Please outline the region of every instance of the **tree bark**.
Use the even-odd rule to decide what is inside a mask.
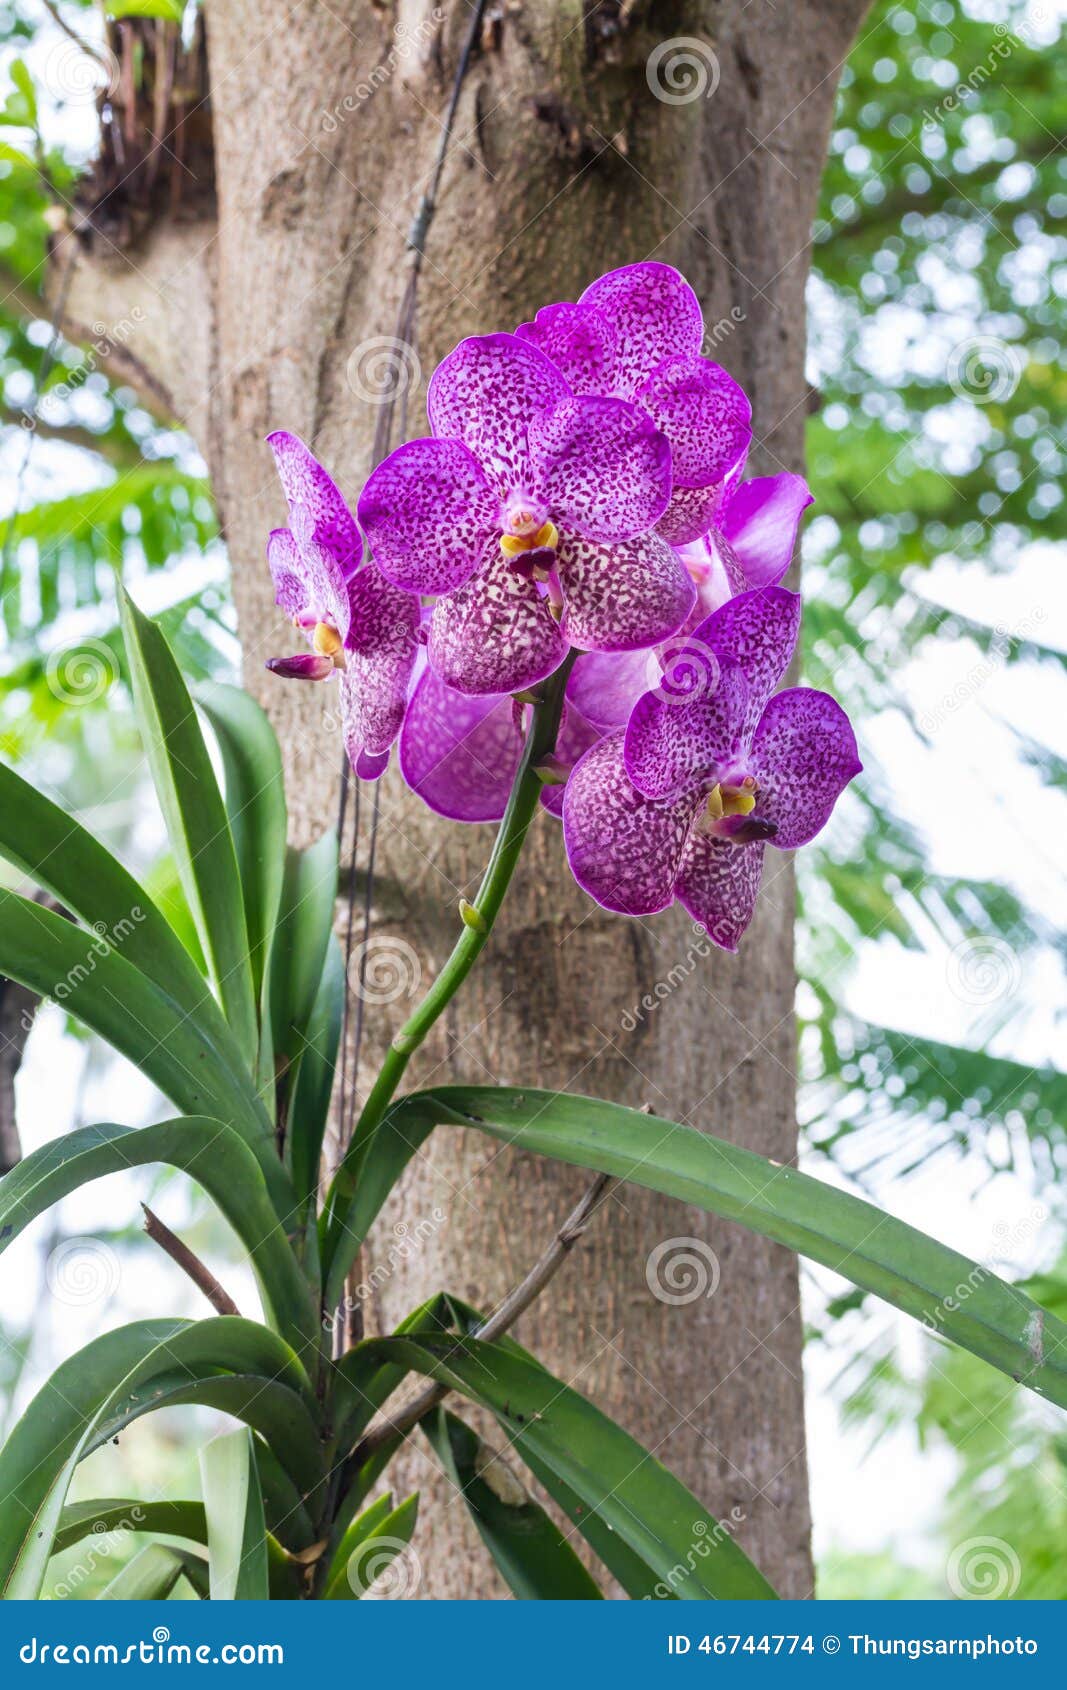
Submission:
[[[90,236],[73,282],[70,310],[81,322],[118,321],[138,298],[146,317],[124,346],[128,378],[137,359],[194,432],[208,461],[230,552],[248,684],[269,710],[282,740],[295,833],[304,842],[335,821],[339,754],[330,690],[279,684],[262,666],[286,639],[263,562],[265,536],[283,513],[264,434],[278,426],[301,433],[354,501],[372,460],[376,339],[392,336],[409,266],[404,241],[432,164],[471,7],[409,0],[397,9],[346,0],[292,9],[281,0],[221,0],[207,9],[218,220],[163,221],[121,257]],[[753,398],[757,473],[802,467],[805,292],[811,225],[839,74],[863,0],[649,4],[514,0],[492,9],[463,89],[418,294],[418,375],[407,394],[406,433],[421,433],[425,377],[461,336],[514,326],[547,300],[575,297],[602,270],[650,256],[673,262],[689,276],[706,306],[710,355],[726,364]],[[737,959],[709,950],[681,913],[634,922],[598,910],[568,881],[556,823],[541,818],[487,957],[419,1059],[413,1079],[499,1080],[599,1093],[731,1138],[780,1161],[795,1156],[792,868],[773,852],[756,920]],[[517,1333],[553,1369],[626,1424],[724,1520],[784,1596],[812,1594],[796,1262],[782,1249],[627,1185]],[[368,1267],[405,1256],[368,1301],[368,1327],[386,1327],[442,1285],[486,1309],[529,1268],[579,1194],[584,1175],[442,1131],[415,1162],[369,1247]],[[443,961],[488,850],[489,830],[442,824],[412,801],[393,770],[383,782],[372,932],[379,947],[413,945],[424,985]],[[403,1464],[425,1495],[418,1542],[424,1596],[498,1596],[505,1592],[420,1450]],[[715,1252],[707,1290],[654,1292],[657,1245],[689,1237]],[[408,1002],[367,1010],[363,1085]],[[668,79],[682,37],[707,85]]]

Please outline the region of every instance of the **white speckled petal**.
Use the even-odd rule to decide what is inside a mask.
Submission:
[[[563,631],[569,643],[581,649],[620,652],[650,647],[682,626],[695,601],[695,589],[689,574],[675,552],[652,532],[624,544],[600,545],[567,532],[561,533],[557,561],[557,573],[564,600]]]
[[[528,687],[554,671],[566,656],[567,646],[547,602],[535,583],[510,566],[495,543],[488,547],[478,571],[461,587],[437,600],[431,617],[428,653],[431,664],[445,683],[459,691],[474,694],[513,692]]]
[[[776,847],[793,850],[814,838],[826,823],[842,790],[861,769],[854,732],[843,709],[827,693],[805,688],[787,689],[772,698],[761,720],[752,745],[751,770],[759,786],[758,817],[777,823]]]
[[[359,500],[358,514],[380,569],[399,586],[420,593],[435,594],[449,590],[465,581],[477,566],[488,538],[500,529],[500,501],[468,448],[459,440],[423,438],[409,442],[396,450],[372,472]]]
[[[710,647],[723,659],[733,659],[743,669],[751,688],[748,722],[749,732],[755,728],[768,698],[783,676],[795,649],[801,618],[801,597],[778,586],[744,593],[729,600],[703,622],[691,638]]]
[[[694,829],[686,844],[676,886],[678,899],[716,944],[727,951],[734,952],[753,915],[762,875],[764,847],[760,842],[739,845],[727,844],[699,834]]]
[[[308,589],[303,563],[293,534],[287,529],[276,529],[268,536],[267,559],[275,589],[275,604],[290,618],[302,617],[308,612]]]
[[[613,327],[595,309],[564,302],[549,305],[538,311],[533,322],[519,325],[516,331],[518,337],[538,347],[562,372],[574,393],[608,395],[612,390],[612,368],[616,336]]]
[[[671,491],[671,459],[666,439],[637,407],[606,398],[567,398],[531,423],[528,438],[533,484],[559,526],[565,525],[590,539],[606,541],[631,539],[651,528],[665,510]]]
[[[706,487],[720,485],[746,458],[751,440],[751,407],[742,389],[722,367],[703,358],[676,356],[666,359],[636,395],[636,402],[646,410],[657,427],[667,435],[671,448],[675,487]]]
[[[298,436],[287,431],[276,431],[266,438],[272,451],[290,513],[290,524],[299,543],[309,539],[330,554],[343,578],[356,568],[362,556],[362,543],[356,523],[334,481]]]
[[[644,798],[629,781],[623,761],[623,733],[619,731],[600,740],[579,761],[566,783],[563,811],[565,845],[571,869],[579,885],[604,907],[631,915],[647,915],[666,908],[674,901],[674,886],[687,834],[700,798],[689,795],[665,804]]]
[[[530,476],[526,442],[527,429],[535,417],[567,396],[571,392],[563,375],[537,347],[508,333],[466,339],[444,358],[429,381],[428,414],[434,436],[464,441],[496,488],[504,493],[526,486]]]
[[[612,391],[620,397],[631,399],[653,370],[671,355],[696,356],[703,341],[703,316],[695,293],[678,271],[655,260],[629,265],[606,274],[589,286],[578,303],[596,308],[615,329],[616,341]]]
[[[741,754],[750,688],[740,666],[728,659],[720,659],[713,649],[690,637],[671,642],[663,654],[663,678],[658,687],[643,694],[634,706],[625,730],[625,759],[628,776],[647,797],[667,798],[697,782],[707,788],[735,766]]]

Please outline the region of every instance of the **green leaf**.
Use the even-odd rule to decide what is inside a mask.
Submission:
[[[269,1597],[268,1556],[263,1502],[253,1455],[251,1435],[245,1427],[218,1436],[200,1450],[201,1478],[207,1522],[210,1571],[210,1595],[213,1600],[261,1600]]]
[[[338,847],[335,833],[329,832],[304,852],[290,847],[287,857],[283,889],[272,957],[270,992],[274,1051],[294,1063],[302,1050],[306,1031],[319,990],[332,928],[337,891]]]
[[[207,715],[219,747],[225,775],[225,802],[243,892],[246,928],[249,941],[254,993],[260,1003],[280,901],[286,861],[287,816],[280,749],[267,717],[250,696],[239,688],[209,682],[196,690],[196,701]],[[268,1078],[273,1078],[269,1047],[265,1053]]]
[[[331,1186],[320,1220],[325,1307],[333,1309],[343,1294],[347,1274],[385,1200],[414,1153],[420,1148],[437,1124],[433,1111],[421,1108],[413,1099],[402,1099],[370,1137],[347,1154]]]
[[[89,1181],[157,1161],[180,1169],[204,1186],[247,1249],[265,1302],[277,1329],[298,1351],[319,1341],[319,1324],[311,1293],[271,1203],[260,1164],[237,1134],[218,1120],[202,1117],[183,1117],[136,1130],[104,1122],[66,1134],[35,1150],[0,1180],[0,1252],[43,1210]]]
[[[463,1125],[531,1151],[633,1181],[739,1223],[825,1265],[896,1306],[1059,1405],[1067,1407],[1067,1326],[983,1267],[858,1198],[708,1134],[599,1100],[529,1088],[445,1087],[403,1099],[381,1130],[416,1138],[429,1119]]]
[[[157,18],[174,23],[180,23],[184,12],[185,0],[106,0],[105,9],[108,15],[117,19],[131,17]]]
[[[120,588],[119,603],[135,704],[146,751],[178,869],[220,1002],[248,1064],[253,1067],[257,1059],[258,1033],[242,887],[228,819],[190,696],[162,631],[138,610],[126,592]]]
[[[293,1208],[291,1188],[274,1150],[269,1124],[248,1081],[239,1079],[176,1001],[94,933],[90,935],[61,916],[11,892],[0,890],[0,970],[32,991],[55,1002],[131,1060],[186,1114],[214,1116],[229,1123],[257,1154],[276,1205],[287,1215]]]
[[[342,1535],[337,1550],[330,1558],[325,1583],[327,1595],[335,1581],[344,1579],[349,1557],[360,1542],[393,1511],[392,1492],[386,1492],[357,1516],[348,1526]]]
[[[352,1541],[341,1570],[331,1581],[325,1592],[326,1599],[357,1599],[362,1597],[389,1565],[407,1549],[415,1528],[418,1508],[418,1495],[414,1494],[397,1507],[384,1514],[372,1505],[349,1529],[345,1542]],[[413,1572],[401,1572],[397,1594],[413,1595],[418,1581],[418,1563],[415,1559]],[[357,1529],[372,1516],[374,1522],[361,1531]]]
[[[122,1568],[100,1594],[100,1599],[143,1601],[168,1598],[185,1570],[185,1560],[178,1552],[159,1544],[150,1544],[138,1552],[126,1567]]]
[[[584,1509],[592,1511],[639,1557],[666,1591],[688,1599],[765,1599],[775,1594],[763,1576],[690,1492],[633,1438],[580,1395],[510,1345],[448,1335],[394,1337],[372,1340],[365,1347],[385,1360],[402,1363],[458,1391],[495,1414],[515,1451],[525,1458],[527,1451],[575,1493]]]
[[[35,87],[30,73],[23,59],[15,58],[8,67],[15,92],[8,95],[2,113],[2,121],[17,127],[37,128],[38,119],[38,107]]]
[[[245,1069],[235,1039],[195,963],[161,911],[136,879],[74,818],[4,764],[0,763],[0,854],[58,900],[172,997],[237,1075]]]
[[[52,1554],[58,1554],[89,1536],[105,1535],[123,1531],[143,1532],[187,1539],[200,1544],[206,1543],[206,1518],[203,1504],[198,1501],[151,1501],[127,1498],[101,1498],[67,1505],[62,1509],[52,1548]]]
[[[491,1449],[460,1418],[439,1407],[420,1423],[448,1478],[462,1495],[477,1528],[496,1565],[517,1599],[600,1600],[601,1590],[543,1508],[530,1497],[503,1458]]]
[[[343,954],[336,938],[329,939],[319,986],[306,1027],[304,1048],[296,1059],[295,1078],[290,1087],[286,1124],[286,1155],[298,1201],[313,1200],[319,1188],[322,1146],[334,1087],[342,1024],[346,980]]]
[[[243,1419],[270,1443],[302,1492],[315,1493],[324,1480],[315,1398],[308,1375],[289,1346],[263,1326],[234,1316],[196,1322],[167,1320],[137,1322],[97,1338],[60,1365],[33,1399],[0,1451],[0,1493],[7,1499],[0,1513],[0,1587],[6,1597],[37,1595],[61,1520],[67,1489],[77,1463],[140,1415],[163,1406],[187,1402],[205,1403]]]

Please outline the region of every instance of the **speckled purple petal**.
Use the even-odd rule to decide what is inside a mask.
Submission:
[[[374,561],[368,561],[347,583],[351,622],[345,651],[368,657],[389,657],[396,663],[398,674],[406,663],[405,684],[410,679],[411,667],[419,650],[420,605],[418,596],[399,587],[387,579]]]
[[[331,477],[300,439],[289,431],[276,431],[267,437],[267,444],[271,447],[290,513],[290,524],[300,542],[307,537],[330,554],[343,576],[347,577],[357,566],[362,556],[362,543],[357,526],[342,495]]]
[[[724,539],[739,563],[750,587],[776,586],[786,573],[793,555],[799,522],[804,510],[813,502],[813,496],[802,476],[784,473],[775,476],[755,478],[742,483],[727,499],[717,525]]]
[[[502,817],[523,749],[523,737],[516,720],[514,703],[510,695],[465,696],[446,686],[431,668],[426,668],[417,684],[409,705],[399,743],[400,768],[406,782],[437,815],[469,823],[498,820]]]
[[[751,439],[751,407],[742,389],[721,366],[699,357],[672,356],[664,361],[637,393],[636,400],[670,441],[675,487],[706,487],[721,484],[747,455]]]
[[[341,706],[343,733],[350,760],[358,772],[360,756],[380,757],[388,751],[400,730],[415,662],[420,651],[418,598],[386,581],[374,563],[369,561],[349,582],[350,627],[345,652],[346,665],[341,674]]]
[[[436,437],[463,440],[498,490],[506,493],[526,486],[530,478],[525,434],[533,418],[566,397],[570,391],[563,375],[535,345],[505,333],[464,339],[438,366],[429,384],[428,411],[432,431]]]
[[[823,828],[843,788],[861,769],[854,732],[844,711],[829,695],[810,688],[787,689],[772,698],[761,720],[752,745],[750,768],[760,787],[756,814],[778,825],[774,844],[784,850],[806,845]]]
[[[459,440],[422,438],[399,447],[372,472],[359,500],[358,514],[380,569],[399,586],[421,593],[441,593],[461,584],[476,568],[488,538],[500,529],[500,500],[467,447]]]
[[[713,649],[691,638],[672,642],[663,655],[663,677],[658,687],[643,694],[634,706],[625,730],[624,748],[627,773],[637,788],[650,798],[665,799],[694,786],[706,788],[735,767],[743,749],[743,727],[747,712],[750,685],[740,667],[728,658],[720,659]]]
[[[612,326],[594,309],[565,302],[542,307],[532,322],[519,325],[515,335],[538,347],[561,371],[575,394],[609,394],[612,389],[612,371],[616,334]]]
[[[267,546],[267,559],[275,589],[275,603],[290,619],[299,617],[307,610],[308,596],[304,568],[294,536],[289,529],[276,529],[269,534]]]
[[[692,636],[711,648],[723,659],[731,658],[742,667],[751,688],[747,730],[749,736],[763,712],[767,700],[783,676],[794,651],[800,627],[801,597],[780,587],[745,592],[729,600],[704,621]]]
[[[659,679],[659,664],[654,652],[642,649],[620,653],[587,652],[579,656],[572,669],[566,688],[567,701],[577,713],[602,731],[624,727],[635,701]]]
[[[671,491],[671,459],[667,442],[637,407],[606,398],[567,398],[532,422],[527,439],[535,488],[560,527],[565,525],[591,540],[612,541],[630,540],[652,527],[665,510]]]
[[[662,263],[651,261],[627,266],[601,276],[582,295],[579,304],[595,307],[615,329],[617,341],[612,392],[621,398],[631,398],[659,364],[672,355],[696,356],[703,341],[703,319],[700,305],[691,287],[677,271]]]
[[[579,885],[604,907],[631,915],[646,915],[666,908],[674,900],[674,884],[695,806],[692,795],[666,804],[647,799],[635,790],[625,771],[621,730],[600,740],[581,759],[566,782],[563,811],[564,839],[570,866]]]
[[[624,651],[645,648],[668,636],[683,624],[696,598],[691,578],[676,553],[652,532],[626,543],[604,546],[565,532],[561,533],[556,572],[565,603],[561,628],[569,643],[583,650]]]
[[[681,546],[702,539],[713,525],[722,499],[722,484],[699,488],[675,487],[665,512],[656,525],[656,531],[671,544]]]
[[[575,766],[581,758],[602,736],[602,730],[584,718],[578,710],[568,703],[557,740],[556,757],[565,765]],[[541,805],[558,819],[562,818],[566,783],[544,786],[540,795]]]
[[[487,548],[479,571],[461,587],[439,599],[433,609],[428,648],[429,660],[445,684],[470,695],[519,691],[546,677],[561,664],[568,648],[547,602],[535,583],[508,565],[495,543]]]
[[[728,844],[701,835],[693,829],[687,841],[676,886],[677,897],[692,917],[704,927],[715,944],[733,953],[753,916],[762,874],[764,847],[762,843]]]

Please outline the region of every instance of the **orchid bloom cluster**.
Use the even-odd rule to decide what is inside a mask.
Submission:
[[[574,303],[551,304],[514,331],[463,340],[436,369],[428,390],[429,436],[402,444],[369,475],[354,518],[330,476],[293,434],[270,436],[291,519],[267,545],[277,604],[306,635],[311,652],[269,662],[284,677],[339,680],[345,745],[357,775],[373,780],[386,768],[394,742],[405,781],[439,815],[467,822],[500,820],[522,758],[525,708],[545,680],[570,661],[556,753],[544,767],[543,805],[562,819],[567,856],[578,883],[606,908],[641,917],[680,901],[719,946],[734,951],[753,914],[767,844],[788,851],[814,838],[860,765],[848,717],[828,695],[801,687],[776,692],[798,640],[800,597],[781,588],[810,493],[799,475],[743,479],[752,437],[750,403],[724,368],[702,355],[703,319],[694,291],[670,266],[648,261],[603,275]]]

